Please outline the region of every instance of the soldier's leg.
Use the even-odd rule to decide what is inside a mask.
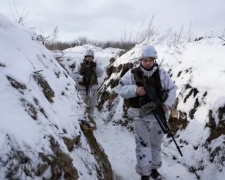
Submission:
[[[158,122],[154,122],[153,125],[153,127],[150,134],[151,141],[152,153],[152,169],[159,169],[157,168],[161,167],[162,163],[161,150],[161,146],[163,138],[163,136],[164,134],[159,125]]]
[[[151,172],[152,166],[152,157],[150,139],[150,126],[149,128],[150,123],[148,121],[144,121],[140,119],[139,120],[135,120],[135,131],[136,149],[136,156],[137,160],[136,171],[137,173],[143,176],[149,176]]]
[[[90,99],[89,101],[90,97],[90,92],[88,91],[87,93],[86,89],[81,89],[80,88],[79,93],[82,97],[84,102],[85,102],[86,105],[85,114],[89,115],[90,113],[89,103]]]
[[[85,89],[81,89],[80,88],[79,93],[82,97],[84,102],[87,104],[87,99],[89,98],[86,98],[90,95],[88,94],[87,96],[88,91],[87,93]]]
[[[94,117],[94,111],[96,107],[97,103],[97,89],[91,89],[90,92],[90,99],[88,103],[89,111],[90,112],[89,114],[93,119]]]
[[[81,128],[86,131],[92,130],[97,128],[93,128],[91,124],[90,125],[90,120],[88,116],[89,116],[90,112],[90,110],[88,106],[89,106],[89,99],[90,95],[89,92],[86,92],[86,89],[81,89],[80,88],[79,93],[82,97],[82,98],[86,105],[84,113],[84,119],[86,120],[82,121]]]
[[[86,112],[87,114],[87,120],[89,123],[90,129],[95,130],[97,129],[96,123],[94,119],[94,112],[97,102],[97,89],[90,89],[90,97],[88,97],[87,102]]]

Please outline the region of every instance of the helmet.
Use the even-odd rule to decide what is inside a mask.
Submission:
[[[110,59],[110,63],[116,62],[114,61],[116,60],[115,57],[111,57]]]
[[[92,56],[94,59],[94,51],[91,49],[87,49],[84,55],[84,57],[88,56]]]
[[[140,55],[139,60],[143,60],[141,59],[149,57],[151,58],[156,59],[158,58],[157,53],[157,52],[153,46],[151,45],[146,45],[148,46],[144,46],[141,51],[141,57]]]

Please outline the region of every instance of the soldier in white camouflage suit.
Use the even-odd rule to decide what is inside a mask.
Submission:
[[[173,82],[167,72],[161,68],[159,68],[156,62],[157,57],[157,53],[154,47],[150,45],[148,45],[142,48],[142,53],[139,59],[140,61],[140,66],[129,71],[121,78],[120,84],[118,88],[118,92],[125,100],[129,107],[127,111],[129,117],[134,120],[134,128],[136,144],[136,155],[137,161],[136,168],[136,172],[141,175],[142,180],[149,180],[150,176],[155,179],[162,179],[161,175],[157,169],[162,166],[161,149],[161,145],[163,137],[163,133],[154,115],[151,113],[142,117],[140,114],[140,108],[148,103],[146,93],[144,88],[144,84],[141,83],[144,78],[145,83],[152,88],[157,96],[161,101],[163,105],[162,107],[164,111],[167,118],[170,111],[175,100],[177,87]],[[137,74],[139,74],[140,80],[142,77],[142,81],[138,81]]]
[[[77,64],[72,77],[77,83],[77,85],[79,92],[82,96],[86,104],[86,108],[87,120],[89,121],[88,128],[93,129],[97,129],[96,124],[94,120],[94,111],[97,104],[97,97],[98,81],[98,77],[100,77],[103,75],[104,71],[102,67],[100,65],[93,61],[94,59],[94,51],[91,49],[87,49],[84,55],[83,63]]]

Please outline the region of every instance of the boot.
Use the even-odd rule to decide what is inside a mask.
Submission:
[[[90,126],[90,127],[92,130],[96,130],[97,128],[97,126],[95,121],[89,114],[87,118]]]
[[[162,175],[156,170],[158,169],[152,169],[151,176],[153,179],[158,180],[162,180]]]
[[[141,180],[149,180],[149,176],[141,176]]]
[[[80,126],[83,131],[90,131],[89,124],[88,125],[87,121],[82,120]]]

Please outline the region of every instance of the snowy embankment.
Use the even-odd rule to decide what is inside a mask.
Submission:
[[[85,104],[77,91],[75,87],[75,83],[66,71],[54,58],[51,52],[47,50],[38,37],[32,30],[21,25],[10,22],[7,18],[0,14],[0,95],[0,176],[0,180],[7,179],[35,180],[42,179],[76,179],[83,180],[112,179],[111,167],[105,154],[100,150],[96,150],[97,144],[92,143],[91,145],[80,128],[80,121],[83,117]]]
[[[164,142],[162,147],[165,159],[163,160],[172,163],[169,158],[174,159],[174,163],[179,163],[186,167],[191,172],[195,174],[195,179],[198,178],[206,180],[222,180],[225,172],[224,160],[225,142],[224,144],[225,124],[225,98],[224,94],[225,90],[225,63],[224,59],[225,55],[225,43],[223,39],[219,38],[201,38],[196,41],[189,42],[184,39],[176,40],[172,36],[168,35],[163,38],[155,38],[151,44],[155,45],[159,56],[157,62],[170,73],[172,78],[178,87],[177,97],[169,124],[179,145],[180,145],[184,156],[180,156],[173,142],[170,138],[164,138]],[[110,121],[114,124],[121,124],[132,127],[132,123],[124,117],[123,106],[123,101],[120,97],[112,96],[116,91],[117,86],[115,85],[124,73],[129,69],[139,64],[138,59],[140,46],[144,44],[140,44],[116,60],[114,64],[114,70],[110,77],[100,89],[101,95],[101,99],[107,99],[101,103],[101,112],[107,112],[110,108],[110,112],[103,116],[105,120]],[[108,98],[104,95],[108,93]]]

